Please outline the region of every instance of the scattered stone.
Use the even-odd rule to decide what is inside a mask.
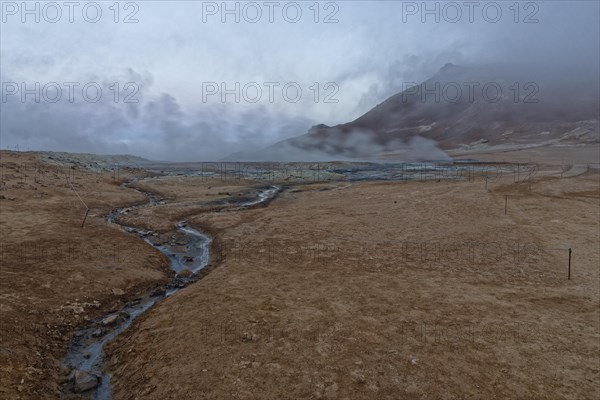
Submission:
[[[74,392],[79,393],[85,392],[94,388],[98,386],[100,382],[100,378],[96,376],[85,371],[77,370],[74,373]]]
[[[366,379],[363,373],[359,370],[355,370],[351,372],[351,376],[353,381],[360,384],[364,384],[366,381]]]
[[[75,369],[70,369],[67,371],[61,369],[63,373],[63,375],[60,380],[60,382],[64,384],[65,383],[72,382],[74,381]],[[67,369],[69,368],[64,368]]]
[[[79,306],[74,306],[73,309],[74,314],[80,314],[84,312],[85,311],[83,307]]]
[[[164,296],[166,292],[164,288],[162,287],[157,287],[152,291],[150,295],[151,297]]]
[[[92,337],[96,338],[104,336],[105,332],[105,330],[103,329],[95,329],[91,334]]]
[[[253,334],[248,332],[244,332],[241,338],[242,342],[248,342],[256,340],[257,336]]]
[[[102,320],[102,325],[105,326],[111,326],[117,323],[119,316],[120,315],[114,314],[107,317]]]
[[[125,294],[125,293],[122,289],[118,288],[113,288],[112,291],[113,294],[117,296],[121,296]]]

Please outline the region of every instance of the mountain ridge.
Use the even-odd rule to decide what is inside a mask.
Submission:
[[[565,78],[560,68],[535,69],[531,67],[505,64],[493,64],[471,67],[457,66],[448,62],[430,79],[391,96],[351,122],[330,126],[319,124],[312,127],[305,134],[281,141],[253,154],[235,154],[240,161],[265,160],[311,161],[321,159],[370,159],[387,158],[394,154],[401,161],[415,161],[448,159],[447,151],[484,143],[493,146],[544,144],[568,141],[598,142],[598,81],[586,72]]]

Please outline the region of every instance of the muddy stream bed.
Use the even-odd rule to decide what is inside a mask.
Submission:
[[[72,337],[63,364],[71,371],[66,380],[63,398],[80,397],[98,400],[111,400],[111,376],[105,369],[103,357],[103,347],[128,328],[140,316],[167,297],[187,286],[198,279],[198,273],[209,264],[210,255],[209,251],[212,240],[210,236],[188,226],[185,220],[176,224],[176,238],[172,236],[170,241],[158,240],[156,233],[118,223],[118,217],[136,209],[166,204],[152,193],[140,192],[148,198],[147,204],[116,209],[106,217],[108,222],[118,225],[129,233],[135,234],[165,255],[169,260],[170,267],[175,274],[170,282],[130,301],[121,308],[93,320],[85,327],[76,331]],[[255,206],[262,203],[266,204],[278,194],[280,187],[271,186],[258,191],[255,198],[243,202],[233,209],[238,210]]]

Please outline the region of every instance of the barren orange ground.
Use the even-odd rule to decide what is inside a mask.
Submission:
[[[176,221],[187,218],[190,225],[214,235],[213,261],[210,273],[149,311],[107,349],[114,399],[332,399],[596,399],[599,394],[600,177],[596,171],[575,167],[563,174],[558,166],[549,166],[531,182],[515,184],[512,175],[487,185],[483,182],[344,182],[285,186],[280,196],[266,207],[236,211],[219,205],[220,200],[253,194],[257,184],[179,177],[149,178],[135,185],[166,197],[166,204],[129,213],[127,223],[167,232]],[[69,188],[60,179],[22,186],[18,177],[3,176],[2,241],[23,241],[29,244],[74,240],[94,244],[106,251],[70,261],[60,252],[40,263],[23,264],[11,244],[2,264],[2,359],[2,398],[57,398],[61,353],[74,327],[136,295],[136,290],[167,280],[163,257],[137,238],[106,224],[101,216],[111,208],[143,201],[140,195],[109,179],[80,184],[78,191],[88,193],[92,211],[84,229],[78,228],[83,214]],[[568,247],[573,249],[572,281],[567,280]],[[107,249],[124,244],[123,262]],[[115,297],[112,288],[123,288],[124,294]],[[2,163],[15,161],[10,158],[2,153]],[[507,216],[504,212],[505,195],[508,199]]]
[[[594,399],[598,393],[599,355],[598,289],[599,285],[599,205],[598,174],[592,173],[572,178],[545,177],[532,184],[514,185],[507,179],[486,191],[483,182],[347,183],[312,185],[289,189],[267,207],[241,212],[204,213],[190,220],[191,225],[216,232],[223,256],[217,268],[202,280],[180,292],[145,316],[110,348],[116,399],[185,399],[293,399],[326,398],[355,399],[558,399]],[[567,248],[574,248],[572,281],[567,281]],[[509,194],[508,215],[504,215],[504,196]]]
[[[131,190],[119,187],[120,182],[107,173],[99,174],[86,173],[81,169],[62,168],[43,162],[34,154],[2,152],[0,156],[1,165],[0,206],[0,322],[0,352],[1,356],[0,385],[0,397],[8,399],[58,399],[60,378],[63,373],[61,362],[68,342],[76,327],[84,326],[88,321],[118,307],[130,298],[169,278],[168,261],[161,254],[138,239],[105,222],[104,217],[112,208],[146,201],[142,195]],[[81,225],[86,212],[74,189],[91,210],[82,229]]]

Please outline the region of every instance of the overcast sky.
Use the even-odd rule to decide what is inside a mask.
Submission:
[[[222,2],[178,1],[149,1],[121,2],[118,13],[112,2],[80,2],[72,10],[59,0],[60,16],[56,7],[30,1],[28,8],[39,12],[25,13],[20,2],[2,2],[1,51],[2,111],[0,148],[17,146],[21,149],[130,154],[165,160],[216,160],[231,153],[262,148],[276,141],[305,133],[312,125],[323,123],[330,125],[351,121],[391,95],[402,90],[404,84],[426,80],[446,63],[473,65],[501,62],[535,63],[539,68],[553,64],[598,66],[599,53],[599,2],[583,1],[489,2],[426,2],[431,13],[425,13],[422,2],[385,1],[289,2],[227,2],[230,14],[223,14]],[[61,87],[62,97],[56,101],[56,87]],[[23,100],[23,84],[31,91]],[[96,84],[102,88],[101,96],[96,96]],[[230,93],[222,97],[222,83]],[[37,103],[35,82],[40,84]],[[69,85],[74,89],[70,100]]]

